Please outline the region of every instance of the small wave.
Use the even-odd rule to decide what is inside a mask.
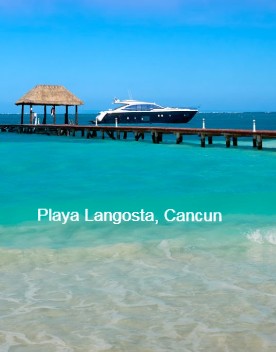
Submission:
[[[250,241],[261,244],[269,243],[275,245],[276,245],[276,229],[267,229],[265,230],[257,229],[252,232],[247,234],[247,237]]]
[[[19,347],[24,346],[23,348],[27,346],[38,346],[44,345],[49,347],[54,347],[56,352],[73,352],[72,348],[66,345],[66,343],[60,338],[51,334],[47,333],[43,331],[36,335],[36,339],[32,340],[28,336],[21,332],[9,331],[0,330],[0,334],[2,335],[5,342],[1,346],[1,351],[6,352],[10,351],[15,345]]]
[[[168,259],[175,260],[172,256],[171,253],[169,242],[166,240],[162,240],[158,246],[159,249],[163,251],[165,255]]]

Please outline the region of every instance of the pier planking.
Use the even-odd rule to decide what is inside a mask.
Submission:
[[[157,144],[163,141],[163,135],[175,135],[177,144],[183,143],[183,136],[187,135],[198,135],[200,138],[201,147],[206,147],[206,137],[208,140],[208,144],[213,144],[213,137],[225,137],[225,144],[227,148],[229,148],[232,140],[233,146],[238,146],[238,138],[243,137],[252,138],[252,146],[260,151],[263,146],[263,139],[276,139],[276,131],[272,130],[254,130],[232,129],[218,129],[196,128],[183,128],[168,126],[169,127],[149,126],[124,126],[92,125],[44,124],[35,125],[33,124],[0,124],[0,130],[4,132],[31,133],[54,135],[63,136],[61,135],[72,136],[76,136],[76,132],[80,132],[81,136],[87,138],[94,138],[99,137],[103,139],[106,137],[116,140],[121,139],[121,135],[126,140],[130,133],[133,133],[135,141],[142,139],[143,140],[146,133],[151,134],[152,140],[153,143]]]

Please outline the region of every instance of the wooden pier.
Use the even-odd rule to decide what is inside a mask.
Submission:
[[[189,128],[169,127],[160,127],[151,125],[147,126],[130,126],[82,125],[70,125],[64,124],[60,125],[52,124],[41,124],[37,125],[31,124],[0,124],[0,131],[5,132],[11,132],[33,134],[31,133],[63,136],[76,136],[78,132],[82,138],[100,138],[104,139],[106,137],[115,140],[131,138],[137,141],[143,140],[146,134],[150,134],[151,136],[152,142],[157,144],[163,141],[164,135],[174,135],[176,143],[179,144],[183,142],[184,136],[188,136],[195,135],[199,136],[201,147],[206,147],[206,140],[211,146],[214,137],[224,137],[226,148],[231,147],[231,140],[234,147],[238,146],[238,138],[245,137],[252,139],[252,146],[260,150],[263,148],[263,139],[276,139],[276,130],[258,130],[226,129]]]

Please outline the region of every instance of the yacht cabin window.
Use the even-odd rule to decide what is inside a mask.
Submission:
[[[162,107],[155,104],[138,104],[136,105],[131,105],[124,108],[123,109],[123,110],[132,111],[150,111],[154,109],[163,109]]]

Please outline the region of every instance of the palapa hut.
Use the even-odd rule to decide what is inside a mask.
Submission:
[[[69,123],[68,112],[68,106],[75,106],[75,124],[78,124],[78,106],[83,104],[83,102],[64,87],[57,85],[38,85],[28,92],[14,104],[18,105],[22,105],[21,113],[21,124],[25,123],[24,122],[24,106],[26,105],[30,106],[30,124],[33,123],[33,115],[32,106],[37,105],[44,106],[44,111],[43,124],[46,124],[47,106],[52,106],[51,113],[53,119],[53,123],[56,124],[56,119],[55,106],[65,106],[65,116],[64,123],[67,124]]]

